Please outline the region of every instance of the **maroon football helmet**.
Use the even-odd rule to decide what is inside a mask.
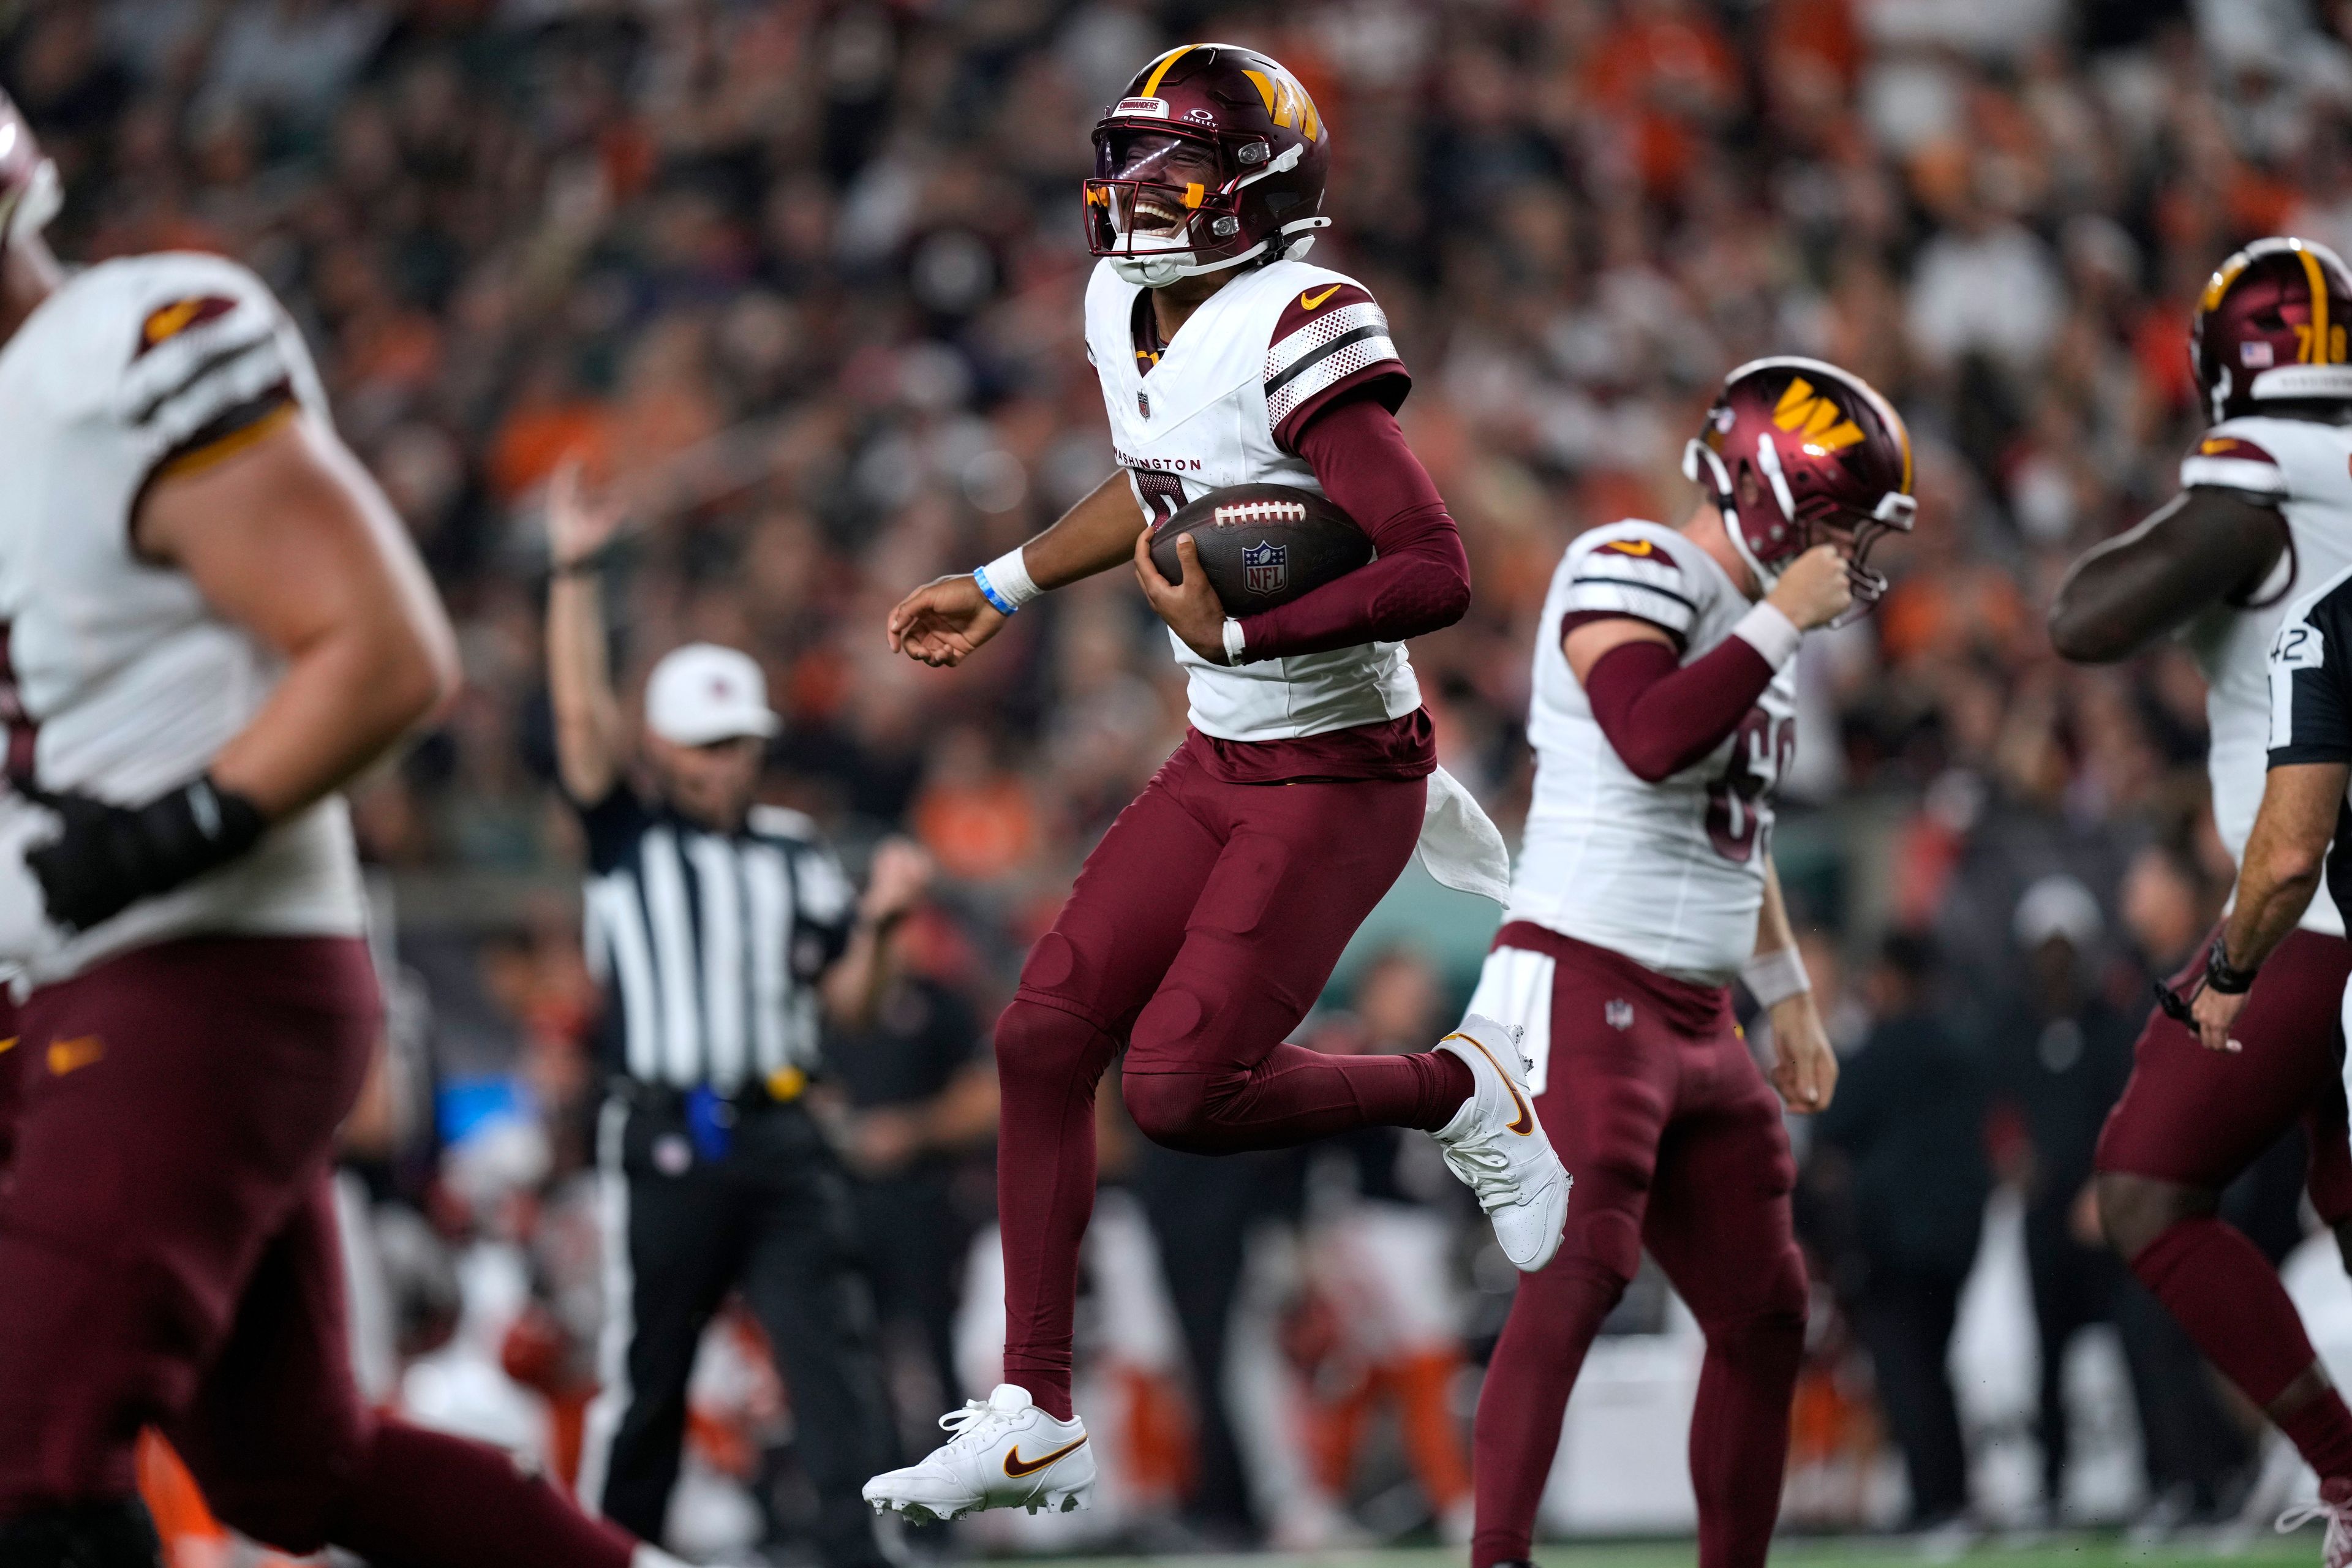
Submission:
[[[2230,258],[2211,275],[2192,320],[2189,341],[2190,363],[2213,422],[2251,414],[2264,401],[2352,399],[2352,363],[2347,361],[2347,327],[2352,327],[2352,273],[2330,248],[2315,241],[2275,236],[2257,241]]]
[[[1886,592],[1886,580],[1867,568],[1868,552],[1887,531],[1910,531],[1916,515],[1910,442],[1901,417],[1883,396],[1862,379],[1819,360],[1780,355],[1750,362],[1728,374],[1698,437],[1687,443],[1685,475],[1707,489],[1722,513],[1734,548],[1768,588],[1790,562],[1820,542],[1843,542],[1856,605],[1864,614]]]
[[[1131,79],[1120,101],[1108,109],[1094,129],[1097,176],[1085,182],[1083,208],[1091,254],[1110,258],[1123,279],[1154,289],[1193,275],[1235,267],[1259,257],[1301,258],[1328,219],[1319,216],[1329,162],[1329,130],[1295,77],[1271,57],[1230,44],[1185,45],[1159,57]]]

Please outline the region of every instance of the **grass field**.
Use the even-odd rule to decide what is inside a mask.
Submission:
[[[2144,1564],[2153,1568],[2315,1568],[2319,1557],[2319,1531],[2315,1526],[2284,1538],[2268,1532],[2193,1543],[2137,1544],[2113,1534],[2063,1535],[2023,1544],[1991,1539],[1955,1555],[1903,1538],[1847,1538],[1832,1540],[1785,1540],[1773,1551],[1773,1563],[1792,1568],[1914,1568],[1956,1562],[1988,1568],[2116,1568]],[[1037,1568],[1148,1568],[1155,1563],[1180,1568],[1460,1568],[1465,1554],[1454,1550],[1338,1552],[1316,1556],[1280,1555],[1034,1559]],[[1538,1546],[1538,1568],[1691,1568],[1696,1552],[1688,1542],[1640,1542]]]

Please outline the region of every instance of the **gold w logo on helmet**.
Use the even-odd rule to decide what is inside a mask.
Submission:
[[[1780,398],[1773,413],[1774,425],[1782,431],[1799,432],[1804,444],[1821,453],[1832,453],[1864,441],[1864,435],[1852,420],[1844,417],[1835,404],[1818,394],[1809,382],[1801,376],[1793,378]]]
[[[1303,87],[1286,70],[1278,69],[1271,73],[1244,68],[1243,74],[1255,86],[1276,124],[1286,128],[1297,127],[1310,142],[1321,139],[1321,125],[1315,106]]]

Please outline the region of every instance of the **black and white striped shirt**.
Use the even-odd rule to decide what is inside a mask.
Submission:
[[[609,1067],[642,1082],[688,1089],[706,1084],[724,1095],[769,1081],[782,1070],[813,1071],[819,1053],[818,979],[847,945],[855,894],[838,862],[804,816],[757,805],[740,832],[726,835],[699,827],[660,803],[643,801],[625,786],[582,812],[591,868],[585,896],[586,949],[592,968],[606,989],[602,1030]]]

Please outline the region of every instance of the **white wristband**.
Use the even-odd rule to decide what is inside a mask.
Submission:
[[[1760,1005],[1768,1009],[1789,998],[1811,992],[1810,979],[1797,952],[1792,946],[1753,955],[1742,967],[1741,977]]]
[[[1797,654],[1803,634],[1783,612],[1768,602],[1759,602],[1734,626],[1731,634],[1749,643],[1775,670],[1781,668]]]
[[[1016,608],[1039,596],[1041,591],[1027,572],[1024,559],[1024,547],[1017,547],[988,563],[982,568],[992,587]]]
[[[1234,617],[1227,616],[1223,623],[1223,637],[1226,665],[1238,667],[1243,661],[1245,647],[1245,640],[1241,621]]]

